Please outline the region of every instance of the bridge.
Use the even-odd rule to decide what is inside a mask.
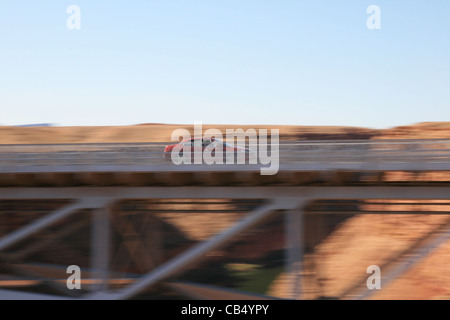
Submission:
[[[447,216],[450,212],[444,205],[450,204],[449,180],[446,173],[450,171],[450,140],[340,140],[336,141],[295,141],[279,142],[279,169],[276,175],[260,175],[261,164],[175,165],[163,157],[164,143],[136,144],[92,144],[0,145],[0,299],[131,299],[148,292],[167,293],[201,299],[270,299],[278,297],[210,284],[194,271],[199,266],[217,266],[235,253],[243,243],[253,249],[258,245],[241,239],[250,233],[266,246],[263,234],[274,235],[272,252],[267,248],[261,248],[265,260],[271,254],[283,252],[282,263],[287,279],[284,298],[293,299],[308,298],[309,283],[306,258],[319,240],[311,231],[311,225],[319,221],[343,221],[351,216],[363,214],[430,214]],[[388,285],[450,238],[450,219],[444,220],[383,264],[383,286]],[[367,275],[357,278],[333,299],[368,299],[377,291],[366,288]],[[68,290],[66,267],[77,264],[82,270],[82,290]],[[205,216],[213,217],[203,229],[188,237],[190,227],[183,226],[183,218],[201,222]],[[384,205],[382,210],[373,209],[373,204]],[[221,220],[218,226],[212,226],[214,220]],[[188,273],[189,282],[182,278]],[[413,209],[404,210],[409,204]]]

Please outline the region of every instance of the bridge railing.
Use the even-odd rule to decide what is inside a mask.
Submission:
[[[306,163],[332,163],[336,164],[363,163],[450,163],[450,140],[436,139],[432,140],[334,140],[312,141],[285,141],[279,143],[279,164],[300,165]],[[113,144],[66,144],[0,145],[0,172],[4,167],[35,166],[103,165],[172,165],[171,160],[164,157],[164,146],[171,143],[117,143]],[[270,154],[271,144],[267,145]],[[258,150],[254,150],[254,155],[258,154]]]

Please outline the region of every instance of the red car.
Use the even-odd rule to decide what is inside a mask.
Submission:
[[[237,163],[238,156],[240,153],[244,153],[244,159],[247,164],[250,158],[254,157],[254,153],[250,149],[237,147],[233,146],[218,139],[213,138],[211,139],[194,138],[184,140],[176,144],[166,146],[164,152],[164,157],[169,160],[172,160],[171,155],[173,150],[177,145],[180,152],[179,156],[183,156],[183,150],[188,150],[191,154],[191,163],[194,163],[194,141],[201,141],[201,148],[202,154],[205,150],[207,151],[211,151],[211,155],[215,157],[215,152],[218,148],[222,149],[223,155],[223,163],[226,163],[226,157],[234,157],[234,162],[232,163]],[[201,157],[202,161],[203,164],[203,157]]]

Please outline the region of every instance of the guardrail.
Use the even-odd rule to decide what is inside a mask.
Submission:
[[[352,168],[352,164],[381,164],[385,163],[408,164],[436,164],[450,165],[450,140],[433,139],[435,140],[334,140],[312,141],[293,141],[279,142],[279,166],[299,167],[300,168],[306,164],[331,164],[336,167]],[[31,166],[35,167],[82,166],[88,165],[155,166],[177,166],[164,157],[164,146],[173,142],[167,143],[156,143],[72,144],[11,145],[0,145],[0,172],[15,171],[11,168]],[[224,165],[228,170],[234,170],[232,165]]]

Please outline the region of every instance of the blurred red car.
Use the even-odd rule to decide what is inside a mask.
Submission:
[[[191,154],[191,163],[194,163],[194,142],[201,141],[201,152],[207,151],[211,150],[211,154],[214,158],[215,154],[215,151],[220,148],[222,150],[223,154],[224,163],[226,163],[226,157],[233,157],[238,160],[238,154],[243,153],[245,161],[248,162],[250,158],[251,158],[255,155],[250,149],[238,147],[233,146],[227,143],[215,138],[210,139],[194,138],[184,140],[176,144],[166,146],[164,152],[164,157],[167,159],[172,160],[171,155],[172,152],[175,147],[178,146],[179,152],[180,157],[183,156],[183,150],[188,150]],[[202,161],[203,163],[203,157],[201,157]]]

